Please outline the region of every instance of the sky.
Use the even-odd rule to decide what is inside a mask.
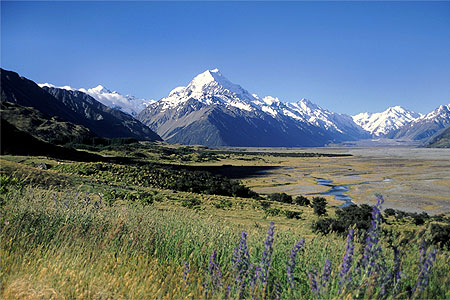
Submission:
[[[101,84],[109,89],[143,98],[158,99],[166,96],[174,87],[186,85],[198,74],[208,69],[218,68],[229,80],[262,97],[270,95],[289,103],[305,98],[327,109],[340,113],[379,112],[390,106],[399,105],[417,112],[428,113],[440,105],[450,103],[450,2],[220,2],[27,2],[13,2],[1,1],[1,67],[16,72],[38,83],[48,82],[58,86],[69,85],[75,88],[90,88]]]

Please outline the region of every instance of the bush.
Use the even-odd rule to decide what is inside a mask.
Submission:
[[[366,204],[360,205],[362,206],[352,205],[336,210],[336,218],[327,218],[319,220],[313,224],[313,230],[323,234],[327,234],[330,232],[335,232],[341,235],[345,235],[351,227],[355,227],[360,235],[364,234],[370,228],[372,219],[372,207]]]
[[[215,204],[215,207],[219,209],[231,208],[232,206],[232,202],[228,199],[221,199],[220,202]]]
[[[277,208],[269,208],[264,210],[267,217],[268,216],[276,216],[280,214],[281,210]]]
[[[189,208],[193,208],[197,207],[201,205],[201,200],[196,198],[189,198],[191,199],[186,199],[182,201],[182,206],[185,207]]]
[[[13,189],[18,190],[22,190],[24,187],[24,182],[16,178],[11,176],[1,175],[0,178],[0,194],[4,194],[8,192],[9,190]]]
[[[74,164],[57,165],[54,169],[68,173],[81,175],[90,177],[94,179],[98,182],[117,183],[130,186],[134,185],[145,187],[151,186],[163,189],[169,189],[202,194],[219,195],[238,197],[259,199],[261,197],[257,193],[251,190],[240,182],[220,175],[215,175],[206,171],[193,171],[182,169],[177,169],[173,166],[156,164],[136,165],[123,165],[108,163],[78,163]]]
[[[371,226],[372,214],[372,207],[366,204],[359,205],[361,206],[354,205],[350,205],[340,209],[336,210],[336,220],[332,226],[332,231],[343,234],[347,233],[350,227],[355,226],[360,233],[366,232]]]
[[[267,201],[260,201],[260,204],[263,210],[267,209],[271,206],[271,202]]]
[[[322,218],[313,223],[312,230],[313,228],[313,232],[318,233],[325,235],[329,234],[331,231],[333,223],[334,225],[335,220],[331,218]]]
[[[327,211],[326,210],[327,201],[326,200],[324,197],[314,197],[312,200],[312,206],[314,210],[314,213],[318,215],[319,216],[325,215]]]
[[[289,204],[293,202],[292,197],[292,196],[285,193],[274,193],[269,195],[269,199],[272,201],[280,202],[285,203],[289,203]]]
[[[414,222],[415,225],[422,225],[426,222],[425,221],[429,219],[431,217],[425,212],[423,212],[419,214],[417,213],[409,213],[408,216],[412,218]]]
[[[302,196],[298,196],[294,199],[294,203],[301,206],[310,206],[311,204],[310,200],[307,198],[301,195]]]
[[[430,228],[431,238],[432,243],[438,245],[442,248],[446,248],[450,251],[450,225],[449,225],[432,224]]]
[[[386,216],[395,216],[395,214],[396,214],[394,209],[390,208],[389,208],[384,211],[384,212]]]
[[[302,212],[300,211],[295,211],[285,210],[284,212],[287,218],[290,219],[301,219],[301,216]]]
[[[144,205],[149,205],[153,203],[154,202],[153,195],[149,193],[145,192],[137,191],[127,191],[112,189],[113,190],[108,190],[103,193],[103,198],[105,202],[109,205],[112,205],[115,201],[119,199],[134,202],[138,202]]]

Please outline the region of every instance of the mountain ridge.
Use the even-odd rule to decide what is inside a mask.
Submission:
[[[1,69],[1,101],[11,102],[19,105],[36,109],[50,118],[57,117],[65,121],[84,126],[96,135],[109,138],[122,137],[130,137],[142,140],[161,140],[161,138],[147,127],[127,114],[120,111],[107,107],[88,95],[78,91],[69,90],[69,88],[61,89],[46,87],[41,88],[34,82],[24,77],[15,72]]]

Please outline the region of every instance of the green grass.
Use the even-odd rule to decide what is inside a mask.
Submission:
[[[345,238],[332,234],[324,236],[312,233],[312,225],[318,218],[311,207],[247,198],[172,190],[135,179],[141,170],[138,165],[101,164],[99,169],[94,164],[52,160],[42,157],[24,157],[6,156],[1,159],[2,188],[0,192],[1,201],[0,218],[0,299],[137,299],[160,298],[179,299],[183,298],[196,299],[205,297],[204,283],[207,278],[209,258],[213,250],[217,250],[217,259],[223,274],[223,285],[212,298],[224,298],[226,285],[234,286],[233,252],[239,241],[242,230],[247,232],[251,264],[259,265],[264,248],[264,241],[271,221],[275,221],[274,249],[268,288],[258,284],[248,297],[275,298],[275,283],[280,282],[280,298],[301,299],[318,298],[311,290],[308,274],[315,270],[320,273],[326,258],[332,262],[331,279],[320,298],[380,298],[380,291],[374,277],[355,278],[355,287],[339,293],[337,280],[346,246]],[[402,269],[403,275],[398,298],[407,298],[408,285],[414,286],[417,280],[420,240],[427,235],[426,224],[419,226],[413,225],[413,220],[389,218],[382,228],[394,233],[393,245],[400,245],[403,255]],[[450,299],[450,258],[448,250],[440,250],[430,275],[428,287],[415,298]],[[304,251],[299,253],[294,274],[297,279],[296,287],[292,290],[286,280],[286,265],[291,248],[304,237],[305,241]],[[393,253],[388,236],[383,236],[382,243],[387,269],[393,266]],[[190,149],[173,150],[178,161],[196,154]],[[185,285],[183,270],[185,260],[190,264],[189,285]],[[40,170],[35,167],[41,161],[50,166],[50,170]],[[329,217],[335,217],[335,209],[327,206]],[[355,254],[365,245],[357,240]],[[238,298],[235,292],[231,298]]]
[[[248,242],[252,263],[258,264],[262,253],[269,220],[265,220],[260,223],[248,223],[228,222],[211,214],[212,206],[199,211],[162,203],[143,206],[137,203],[121,202],[111,206],[98,204],[101,196],[70,191],[54,192],[50,190],[28,187],[21,192],[13,190],[3,195],[5,201],[1,213],[1,297],[5,299],[43,298],[118,299],[143,298],[200,298],[204,296],[203,284],[210,254],[215,249],[218,254],[218,261],[223,271],[225,283],[232,283],[231,260],[233,251],[238,243],[241,230],[248,232]],[[320,270],[326,257],[333,262],[333,273],[337,274],[345,248],[345,241],[335,235],[307,237],[304,254],[299,255],[296,272],[299,281],[295,290],[286,289],[285,267],[290,248],[303,237],[301,229],[294,226],[276,225],[273,260],[270,273],[272,280],[283,283],[283,298],[309,298],[313,297],[306,274],[314,269]],[[430,279],[430,284],[421,296],[425,298],[446,298],[450,296],[448,288],[450,282],[448,268],[450,262],[448,252],[440,252]],[[417,271],[418,243],[412,241],[405,249],[404,271],[406,283],[414,284]],[[183,260],[191,264],[190,285],[186,286],[183,280]],[[327,292],[326,297],[336,297],[335,281]],[[260,289],[256,294],[265,295]]]

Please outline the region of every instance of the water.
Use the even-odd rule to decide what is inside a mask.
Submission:
[[[325,195],[333,195],[335,200],[341,201],[345,202],[340,206],[340,208],[348,206],[354,204],[351,197],[345,194],[345,193],[349,191],[348,185],[332,185],[333,181],[321,178],[316,178],[316,182],[317,184],[330,187],[330,189],[324,192],[318,194]]]
[[[335,200],[345,202],[340,206],[340,208],[355,204],[350,196],[345,194],[345,193],[349,191],[349,186],[354,185],[369,184],[374,182],[363,182],[354,184],[342,185],[334,185],[332,180],[314,177],[316,180],[316,184],[326,186],[331,188],[324,192],[317,194],[324,195],[333,195]],[[381,181],[373,181],[376,182],[391,182],[393,179],[387,178]],[[347,175],[350,176],[360,176],[356,174]]]

